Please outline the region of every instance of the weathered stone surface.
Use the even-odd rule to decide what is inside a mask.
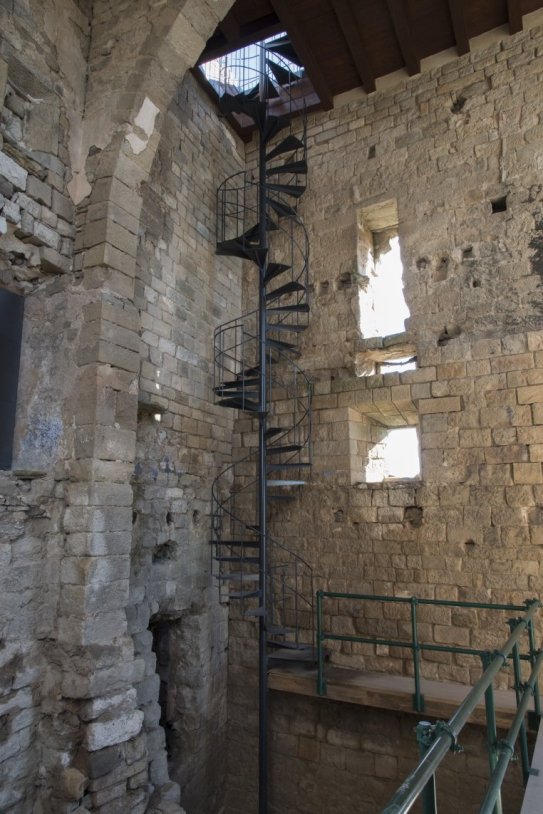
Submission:
[[[9,156],[5,153],[0,151],[0,175],[2,175],[6,181],[12,184],[14,188],[25,191],[27,182],[28,172],[20,166]]]
[[[135,736],[140,732],[143,721],[143,714],[140,710],[135,710],[130,713],[125,713],[121,717],[113,718],[106,718],[89,724],[86,733],[86,745],[89,751],[98,751],[107,747],[129,740]]]

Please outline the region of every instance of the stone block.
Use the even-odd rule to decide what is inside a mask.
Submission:
[[[59,274],[68,273],[71,269],[71,261],[69,258],[62,255],[52,247],[46,246],[42,246],[40,249],[40,261],[42,269],[50,273]]]
[[[5,99],[7,86],[8,66],[6,61],[0,58],[0,108],[2,107]]]
[[[452,396],[454,397],[449,397],[425,399],[420,399],[418,405],[419,413],[422,415],[433,413],[443,413],[460,411],[462,408],[462,399],[458,396]]]
[[[139,709],[132,712],[118,717],[97,721],[90,724],[87,729],[85,740],[87,749],[92,752],[97,751],[110,746],[130,740],[139,734],[143,723],[144,715]]]
[[[9,156],[0,150],[0,175],[4,177],[8,182],[12,184],[15,189],[24,191],[26,189],[28,176],[28,172]]]
[[[34,176],[30,175],[27,180],[27,185],[26,189],[28,196],[49,208],[51,207],[52,201],[52,192],[51,187]]]

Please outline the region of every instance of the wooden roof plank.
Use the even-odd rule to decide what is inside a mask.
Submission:
[[[236,18],[234,11],[232,8],[229,13],[225,16],[219,25],[219,29],[223,34],[228,43],[236,43],[240,38],[241,34],[241,30],[239,22]]]
[[[466,0],[448,0],[449,10],[456,42],[457,51],[460,56],[470,52],[470,48],[468,30],[467,31],[465,12],[465,4]]]
[[[522,15],[523,17],[523,4],[522,0],[507,0],[508,17],[510,33],[513,34],[520,32],[523,28]]]
[[[306,71],[312,82],[313,86],[321,101],[323,109],[328,110],[333,107],[333,95],[324,73],[304,33],[302,21],[294,12],[290,0],[271,0],[272,7],[286,30],[295,50],[303,62]]]
[[[351,0],[331,0],[332,6],[336,15],[347,44],[350,53],[357,70],[362,85],[367,94],[376,90],[375,77],[367,51],[362,40],[362,36],[358,22],[354,14]]]
[[[404,60],[408,74],[412,75],[420,73],[420,59],[417,52],[416,41],[417,43],[416,33],[411,24],[407,7],[407,0],[387,0],[387,4],[392,20],[394,29]]]

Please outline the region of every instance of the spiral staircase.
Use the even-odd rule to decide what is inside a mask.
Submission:
[[[254,288],[254,309],[216,329],[214,339],[214,390],[216,403],[253,418],[257,443],[218,476],[212,488],[212,545],[214,568],[224,601],[239,603],[241,617],[259,621],[260,731],[259,813],[267,812],[267,673],[271,660],[314,661],[313,573],[310,565],[269,533],[270,512],[276,520],[304,485],[310,469],[311,435],[311,383],[296,361],[299,354],[296,342],[309,323],[308,252],[308,236],[296,207],[306,188],[306,117],[297,115],[303,103],[299,86],[304,70],[287,36],[280,37],[235,53],[223,66],[220,81],[214,81],[223,114],[252,122],[259,135],[258,163],[253,172],[247,170],[227,178],[218,189],[217,255],[244,259],[248,279],[259,279]]]

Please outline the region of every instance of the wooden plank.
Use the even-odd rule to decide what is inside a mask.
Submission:
[[[318,60],[313,52],[304,32],[302,23],[293,10],[290,0],[271,0],[271,4],[275,12],[284,26],[295,50],[299,56],[312,83],[315,90],[320,98],[323,109],[328,110],[333,107],[333,96],[327,80]]]
[[[459,55],[469,53],[470,49],[469,38],[466,25],[465,12],[465,4],[466,0],[448,0],[449,10],[455,37],[457,51]]]
[[[327,666],[326,671],[327,692],[326,699],[418,715],[413,709],[413,697],[414,687],[412,678],[381,673],[365,673],[356,670]],[[422,679],[421,686],[425,701],[424,715],[447,720],[451,717],[462,702],[471,688],[467,686],[451,682],[440,682]],[[318,698],[316,688],[317,670],[290,665],[271,669],[269,676],[269,686],[274,690]],[[516,699],[513,691],[495,691],[495,700],[497,724],[501,728],[509,728],[516,711]],[[484,697],[470,718],[470,723],[486,726]]]
[[[523,28],[522,18],[523,14],[523,5],[522,0],[507,0],[508,17],[510,33],[513,34],[520,32]]]
[[[332,7],[336,15],[347,44],[349,51],[357,70],[362,86],[368,95],[376,89],[374,72],[369,59],[367,50],[363,42],[362,36],[359,25],[354,13],[351,0],[331,0]]]
[[[387,0],[387,5],[391,16],[396,37],[409,75],[420,73],[420,59],[417,52],[417,46],[416,35],[411,23],[408,11],[408,4],[409,0]]]
[[[239,41],[241,34],[240,24],[236,18],[233,8],[223,19],[219,25],[219,28],[228,43],[235,43]]]

